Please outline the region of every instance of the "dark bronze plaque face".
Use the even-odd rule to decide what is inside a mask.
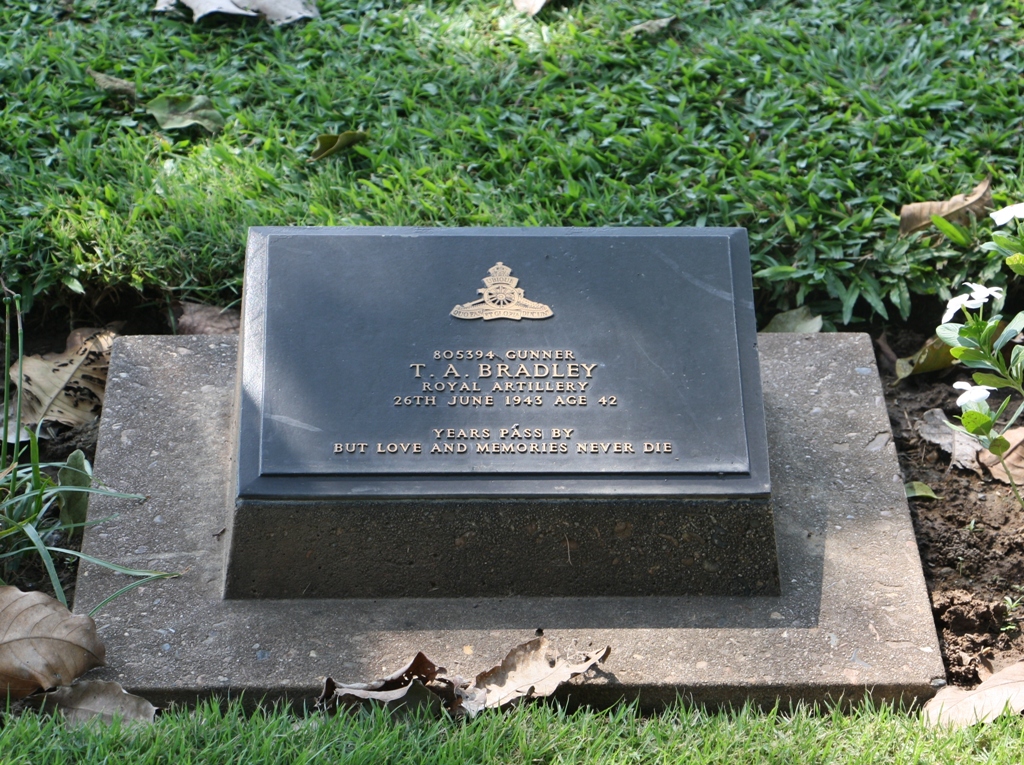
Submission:
[[[742,229],[263,229],[251,229],[246,273],[239,403],[239,496],[379,496],[496,494],[648,494],[765,495],[769,487],[746,235]]]

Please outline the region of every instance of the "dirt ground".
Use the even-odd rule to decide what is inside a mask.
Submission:
[[[914,498],[909,503],[944,658],[950,682],[965,686],[975,685],[984,677],[1024,657],[1024,641],[1018,619],[1024,622],[1024,513],[1008,486],[984,474],[950,466],[950,454],[919,436],[917,428],[925,411],[940,407],[950,420],[960,413],[953,382],[971,379],[961,367],[908,378],[897,384],[891,360],[876,341],[876,350],[904,482],[919,481],[928,485],[940,499]],[[888,332],[886,342],[897,357],[912,355],[927,338],[908,330]]]
[[[989,476],[950,466],[950,455],[919,436],[916,427],[925,411],[941,407],[950,419],[959,414],[952,382],[970,379],[961,368],[907,378],[896,386],[892,358],[908,356],[919,348],[927,337],[908,329],[889,330],[882,346],[875,344],[892,427],[905,482],[919,481],[928,485],[940,499],[911,499],[909,503],[950,683],[972,687],[991,672],[1024,658],[1024,640],[1018,618],[1024,623],[1024,514],[1008,487]],[[151,304],[111,306],[89,317],[46,314],[27,323],[26,353],[60,351],[71,326],[101,326],[116,319],[127,320],[122,332],[163,334],[171,331],[167,308]],[[43,459],[62,459],[76,447],[84,446],[91,460],[90,440],[96,433],[70,434],[50,442]],[[44,572],[28,572],[39,579],[34,586],[47,588]],[[60,576],[70,584],[72,565]],[[23,581],[22,588],[33,587],[32,582]]]

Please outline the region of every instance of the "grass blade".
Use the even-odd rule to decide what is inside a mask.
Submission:
[[[173,573],[158,573],[131,583],[113,593],[91,609],[88,615],[91,617],[95,616],[103,607],[115,599],[131,590],[153,581],[179,576],[179,574]]]
[[[125,575],[134,576],[156,576],[159,578],[172,578],[181,575],[177,573],[160,572],[151,570],[137,570],[118,565],[75,550],[54,547],[48,549],[56,553],[70,555],[94,564]]]
[[[49,550],[39,535],[38,532],[31,523],[25,523],[21,527],[25,534],[29,537],[43,562],[51,581],[58,601],[66,607],[67,603],[63,588],[56,571],[52,557]]]

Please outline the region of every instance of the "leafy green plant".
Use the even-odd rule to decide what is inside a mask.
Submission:
[[[124,498],[145,499],[138,495],[121,494],[93,486],[91,469],[82,451],[76,451],[63,463],[43,463],[40,459],[38,431],[23,433],[28,445],[23,447],[21,415],[21,360],[24,356],[24,333],[21,318],[20,295],[11,294],[4,296],[5,328],[3,391],[2,442],[0,446],[0,586],[20,576],[31,561],[40,561],[57,599],[66,606],[67,600],[55,560],[55,556],[67,556],[90,562],[129,576],[142,578],[121,589],[94,609],[94,613],[113,598],[147,582],[174,575],[163,572],[130,569],[60,545],[88,523],[85,518],[88,495],[95,494]],[[10,379],[6,371],[10,368],[12,307],[17,323],[17,341],[19,354],[17,396],[12,400]],[[9,428],[13,413],[14,427]]]
[[[956,222],[948,220],[938,215],[932,215],[931,220],[934,226],[948,238],[953,243],[961,247],[968,247],[972,245],[973,239],[970,230]]]
[[[1024,606],[1024,596],[1013,597],[1008,595],[1004,597],[1003,604],[1006,610],[1006,613],[1000,630],[1004,632],[1015,631],[1019,629],[1019,622],[1021,619],[1020,609]]]
[[[1024,501],[1003,457],[1011,445],[1004,435],[1024,412],[1024,402],[1001,427],[999,421],[1010,403],[1009,395],[994,412],[988,405],[990,392],[999,389],[1008,389],[1024,397],[1024,346],[1015,345],[1008,357],[1002,351],[1024,327],[1024,312],[1020,312],[1006,324],[998,312],[985,319],[984,306],[991,298],[1002,299],[1002,289],[968,283],[971,292],[954,297],[949,301],[942,325],[935,332],[941,340],[951,347],[951,354],[965,366],[979,371],[973,373],[974,385],[963,382],[954,383],[954,387],[963,391],[956,403],[961,407],[960,426],[950,426],[971,436],[998,458],[1007,474],[1013,493],[1023,508]],[[962,311],[966,320],[963,324],[948,321]]]
[[[992,241],[982,245],[983,249],[997,253],[1014,273],[1019,276],[1024,276],[1024,239],[1021,235],[1020,227],[1017,235],[1003,234],[993,234]]]

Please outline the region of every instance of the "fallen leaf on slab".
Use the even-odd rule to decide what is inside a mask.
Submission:
[[[214,108],[210,99],[205,96],[181,96],[161,95],[145,104],[146,111],[152,115],[162,129],[177,129],[197,124],[212,132],[216,132],[224,127],[225,121],[222,115]]]
[[[69,725],[79,726],[97,719],[109,724],[116,718],[126,721],[153,723],[157,708],[141,697],[129,694],[117,682],[97,681],[84,681],[70,686],[64,686],[43,695],[41,701],[41,710],[51,712],[59,711]]]
[[[920,349],[911,356],[905,358],[897,359],[895,366],[896,376],[895,384],[909,376],[945,369],[954,365],[955,360],[948,345],[936,336],[931,336]]]
[[[308,0],[179,0],[193,11],[193,21],[197,21],[203,17],[212,13],[222,13],[234,15],[254,16],[261,13],[271,24],[276,26],[293,22],[303,18],[316,18],[320,15],[314,3]],[[176,0],[157,0],[154,11],[167,11],[174,7]]]
[[[971,470],[980,475],[983,471],[978,461],[979,443],[973,437],[955,430],[948,425],[949,421],[942,409],[936,408],[925,412],[915,426],[919,436],[924,440],[939,446],[944,451],[951,454],[951,465]]]
[[[762,330],[764,332],[795,333],[815,333],[820,332],[824,321],[820,315],[814,315],[806,305],[792,310],[776,314]]]
[[[179,0],[182,4],[190,8],[193,13],[193,22],[197,22],[203,17],[213,13],[224,13],[233,15],[256,16],[257,14],[229,0]],[[154,10],[163,11],[172,9],[178,0],[159,0]]]
[[[69,684],[88,670],[105,664],[105,649],[97,634],[95,623],[90,617],[71,614],[66,607],[50,596],[37,592],[23,592],[12,586],[2,586],[0,590],[0,697],[6,692],[13,701],[33,693]]]
[[[564,682],[587,671],[596,664],[605,661],[610,653],[610,646],[597,654],[585,655],[582,661],[575,664],[569,663],[545,637],[540,637],[513,648],[499,665],[477,675],[473,685],[485,692],[484,708],[494,708],[503,706],[520,698],[542,697],[550,695]]]
[[[1024,203],[1019,203],[991,212],[990,216],[997,226],[1002,226],[1014,219],[1024,219]]]
[[[932,225],[931,216],[936,215],[958,223],[968,223],[971,213],[980,218],[991,207],[992,201],[990,186],[992,179],[986,178],[968,194],[959,194],[946,201],[938,202],[918,202],[905,205],[901,208],[899,233],[902,236]]]
[[[239,310],[188,302],[183,302],[180,307],[182,312],[176,321],[177,333],[185,335],[204,335],[237,334],[240,326],[240,315]]]
[[[103,90],[136,99],[136,88],[134,83],[101,73],[89,68],[86,69],[87,74],[93,78],[99,88]]]
[[[912,481],[905,484],[905,493],[908,498],[922,498],[939,499],[929,485],[919,481]]]
[[[380,705],[392,711],[423,711],[434,717],[439,716],[443,706],[441,698],[429,689],[419,680],[412,680],[407,686],[387,691],[380,691],[329,685],[332,681],[329,677],[325,683],[325,692],[333,690],[334,712],[338,706],[349,708],[362,705]]]
[[[329,677],[325,681],[324,689],[315,702],[315,708],[330,713],[336,712],[339,707],[350,707],[376,703],[394,710],[402,707],[411,708],[424,708],[434,712],[440,712],[441,698],[426,688],[426,684],[434,681],[445,668],[436,665],[420,651],[407,666],[389,676],[371,683],[339,684]]]
[[[313,0],[232,0],[236,5],[248,10],[257,11],[265,17],[272,25],[277,26],[294,22],[304,18],[319,18],[320,14]]]
[[[676,17],[674,15],[668,17],[648,20],[633,26],[624,31],[623,35],[630,35],[639,33],[654,34],[663,30],[669,26],[675,21]]]
[[[69,335],[64,353],[28,356],[23,359],[22,423],[28,427],[43,421],[57,422],[74,427],[89,423],[97,417],[102,407],[111,346],[121,324],[113,324],[104,329],[90,328],[77,329]],[[19,367],[17,361],[10,369],[10,378],[17,385],[19,378]]]
[[[368,138],[368,134],[360,131],[347,131],[340,134],[322,134],[317,136],[317,143],[308,160],[315,161],[331,155],[344,148],[360,143]]]
[[[1007,710],[1018,715],[1024,708],[1024,662],[1019,662],[994,674],[983,682],[975,689],[970,691],[952,686],[945,686],[930,700],[925,704],[922,711],[926,723],[934,727],[964,728],[981,722],[990,722]]]
[[[443,709],[454,715],[474,716],[486,708],[497,708],[519,699],[548,696],[564,682],[587,671],[610,655],[610,646],[598,654],[585,655],[580,663],[569,663],[545,638],[541,637],[520,645],[511,650],[501,664],[481,673],[471,682],[459,677],[443,677],[444,668],[436,665],[420,653],[403,669],[386,678],[367,684],[339,684],[327,677],[322,694],[315,700],[315,708],[332,714],[340,708],[370,705],[382,705],[392,710],[418,708],[437,714]]]
[[[543,8],[547,1],[548,0],[514,0],[514,5],[517,10],[530,16],[534,16]]]
[[[1024,482],[1024,448],[1020,448],[1024,440],[1024,427],[1016,427],[1008,430],[1002,436],[1010,442],[1010,447],[1003,455],[1003,459],[1012,476],[1014,482],[1019,486]],[[1000,462],[998,456],[986,449],[982,449],[978,454],[978,461],[988,469],[992,476],[1003,483],[1011,484],[1006,470]]]
[[[450,710],[456,716],[467,716],[471,718],[486,708],[487,694],[485,689],[477,687],[471,683],[458,678],[454,688],[456,699]]]

